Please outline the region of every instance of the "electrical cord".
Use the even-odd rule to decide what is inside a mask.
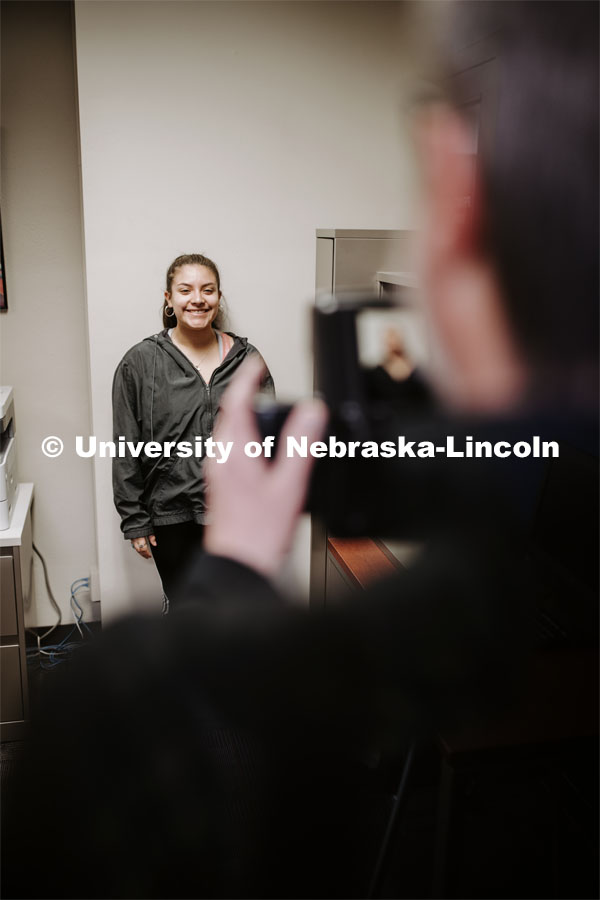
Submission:
[[[37,661],[39,668],[46,670],[54,668],[61,663],[69,659],[73,652],[86,644],[80,640],[69,640],[77,629],[75,625],[71,630],[60,643],[46,646],[38,651],[37,647],[27,649],[27,657],[28,665],[33,666]]]
[[[53,594],[50,583],[45,559],[35,544],[33,544],[33,549],[40,559],[43,567],[45,584],[51,604],[58,617],[54,625],[41,635],[31,628],[25,629],[36,636],[37,647],[27,649],[28,662],[38,657],[41,668],[51,668],[66,659],[75,648],[82,645],[82,641],[69,641],[75,630],[83,640],[86,636],[83,631],[82,626],[91,637],[93,633],[83,619],[83,610],[76,597],[79,590],[89,590],[89,577],[78,578],[70,586],[70,601],[71,609],[75,618],[75,625],[65,638],[57,644],[47,645],[42,648],[41,642],[54,632],[62,622],[62,612]],[[48,664],[44,665],[43,658],[48,657]]]
[[[41,650],[41,641],[50,635],[62,622],[62,613],[51,589],[46,563],[43,556],[35,544],[36,543],[32,543],[33,549],[40,559],[42,563],[45,583],[51,605],[58,615],[58,621],[47,631],[43,635],[39,635],[31,629],[26,629],[36,635],[39,650]]]
[[[74,625],[70,632],[58,644],[49,644],[40,649],[33,647],[27,649],[27,659],[28,665],[33,666],[37,662],[39,668],[46,670],[54,668],[59,664],[68,660],[74,651],[86,645],[86,642],[82,640],[71,640],[72,636],[77,632],[77,627]],[[86,629],[92,637],[93,633],[86,625]]]
[[[83,610],[76,598],[76,594],[80,589],[89,590],[89,578],[85,577],[85,578],[76,579],[72,584],[70,589],[71,593],[70,603],[75,619],[77,628],[82,638],[84,636],[81,627],[82,623],[89,631],[86,624],[83,620]]]

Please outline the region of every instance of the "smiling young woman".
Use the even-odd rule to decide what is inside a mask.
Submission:
[[[191,442],[191,446],[201,446],[212,433],[222,394],[232,376],[247,356],[259,353],[247,339],[223,330],[224,318],[219,270],[212,260],[199,253],[177,256],[167,270],[162,314],[164,330],[139,342],[127,352],[116,369],[113,384],[113,420],[115,440],[170,442]],[[121,530],[138,554],[149,559],[153,557],[162,580],[166,611],[176,595],[178,582],[190,556],[201,545],[206,511],[202,458],[194,454],[184,457],[167,455],[154,458],[125,456],[113,459],[113,488],[115,505],[121,517]],[[263,391],[274,393],[273,381],[268,371],[261,386]]]
[[[217,328],[217,318],[222,318],[220,280],[218,269],[212,261],[199,255],[191,255],[174,261],[167,273],[167,286],[164,297],[163,319],[172,341],[190,360],[200,373],[207,384],[210,380],[212,373],[223,357],[223,351],[229,352],[233,342],[232,337]],[[198,262],[177,262],[183,259],[198,259]]]

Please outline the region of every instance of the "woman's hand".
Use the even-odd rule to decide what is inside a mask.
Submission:
[[[154,534],[147,537],[142,537],[136,538],[131,541],[132,546],[140,556],[146,559],[152,558],[152,555],[150,545],[154,546],[158,545]]]
[[[206,469],[210,518],[205,534],[205,548],[208,552],[237,560],[269,577],[276,573],[290,547],[296,523],[303,507],[314,458],[288,457],[285,452],[287,435],[307,435],[309,444],[321,438],[328,416],[326,406],[318,401],[309,401],[298,404],[289,416],[281,436],[278,455],[273,461],[260,456],[252,459],[245,454],[244,447],[248,441],[261,441],[253,408],[253,400],[265,371],[262,362],[251,356],[242,366],[224,395],[221,409],[214,435],[215,440],[234,442],[227,462],[218,464],[215,458],[207,460]]]

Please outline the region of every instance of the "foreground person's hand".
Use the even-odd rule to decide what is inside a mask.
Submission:
[[[252,459],[245,454],[244,448],[248,441],[261,441],[253,409],[253,399],[259,387],[263,371],[262,363],[252,357],[241,368],[224,395],[221,411],[214,435],[215,440],[234,443],[227,463],[218,463],[215,458],[208,460],[206,467],[210,516],[205,536],[205,548],[208,552],[237,560],[268,576],[276,574],[290,546],[296,523],[303,507],[314,459],[286,456],[286,435],[307,436],[309,444],[322,436],[327,419],[327,408],[319,401],[306,401],[297,405],[286,421],[275,460],[269,460],[261,456]]]

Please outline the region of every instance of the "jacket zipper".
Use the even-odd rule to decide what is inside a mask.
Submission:
[[[214,413],[212,405],[211,387],[215,375],[223,365],[224,361],[212,371],[208,384],[207,384],[197,368],[196,371],[205,388],[208,401],[208,405],[210,421],[210,433],[212,434],[214,423]]]
[[[210,389],[210,383],[212,380],[212,374],[208,384],[205,384],[208,402],[209,415],[210,419],[210,434],[212,435],[213,428],[214,422],[214,418],[212,406],[212,401]]]
[[[216,373],[223,365],[225,360],[223,360],[213,371],[209,380],[208,385],[205,381],[199,370],[194,366],[194,370],[202,383],[205,389],[207,397],[210,421],[210,433],[212,434],[214,422],[214,412],[212,406],[212,400],[210,386]],[[186,354],[177,347],[171,339],[173,345],[189,364],[193,366]],[[233,359],[235,359],[242,348],[239,348]]]

